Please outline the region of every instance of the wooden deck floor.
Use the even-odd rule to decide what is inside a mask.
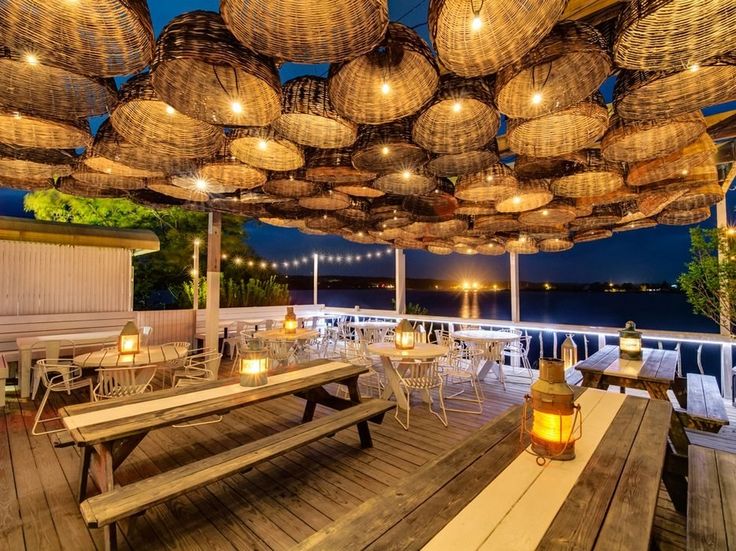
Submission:
[[[382,491],[465,438],[471,431],[522,400],[528,386],[511,384],[504,392],[497,383],[485,385],[486,397],[483,415],[449,413],[450,427],[445,428],[421,406],[412,412],[412,429],[407,432],[388,414],[382,426],[371,425],[375,448],[360,451],[356,431],[347,430],[262,465],[147,511],[144,515],[121,523],[120,549],[208,549],[287,549],[374,495]],[[54,448],[50,436],[31,436],[35,404],[10,396],[4,414],[0,413],[0,549],[53,551],[60,548],[78,551],[102,548],[102,530],[88,530],[82,521],[74,495],[77,487],[79,455],[75,447]],[[187,428],[169,428],[151,432],[117,472],[122,485],[299,424],[304,402],[296,397],[288,397],[232,412],[221,423]],[[665,490],[661,490],[654,535],[661,549],[684,549],[684,518],[674,511]],[[729,407],[733,425],[717,436],[692,436],[697,443],[736,451],[736,411]],[[58,407],[76,397],[56,396],[52,407]]]

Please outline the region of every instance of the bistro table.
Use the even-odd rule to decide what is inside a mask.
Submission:
[[[328,549],[479,550],[509,549],[520,551],[539,549],[617,550],[648,551],[664,462],[671,407],[667,402],[590,389],[577,389],[576,401],[580,404],[583,427],[582,438],[576,442],[576,458],[570,461],[549,461],[543,466],[538,465],[534,456],[525,452],[529,436],[520,434],[522,406],[518,406],[486,424],[460,444],[377,496],[373,497],[301,543],[296,549]]]
[[[388,330],[396,327],[396,322],[384,321],[359,321],[346,324],[355,330],[360,336],[361,342],[375,343],[382,342]]]
[[[297,328],[294,333],[286,333],[282,327],[277,329],[273,329],[255,332],[253,337],[265,340],[303,341],[319,336],[319,332],[317,330],[306,328]]]
[[[388,399],[394,394],[398,405],[403,409],[407,408],[406,398],[401,389],[398,371],[405,362],[411,362],[415,360],[430,360],[446,355],[449,350],[447,346],[425,343],[416,343],[413,349],[403,350],[396,348],[395,343],[374,343],[367,346],[367,353],[380,356],[383,368],[388,384],[385,388],[381,397],[383,399]],[[395,366],[393,360],[399,360],[398,366]]]
[[[455,331],[450,335],[455,339],[478,345],[483,352],[485,361],[478,373],[479,380],[484,380],[489,371],[493,369],[500,382],[504,384],[503,370],[501,366],[501,356],[503,348],[507,343],[520,339],[519,335],[507,331],[479,330],[465,330]]]
[[[79,355],[74,358],[74,363],[82,368],[99,367],[106,368],[120,366],[132,366],[141,365],[158,364],[182,358],[188,354],[188,346],[176,346],[172,344],[164,344],[141,347],[140,352],[134,355],[130,354],[120,354],[116,348],[104,349]]]

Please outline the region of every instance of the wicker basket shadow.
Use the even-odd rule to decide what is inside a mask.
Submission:
[[[635,162],[648,160],[666,155],[684,147],[698,138],[706,129],[705,120],[700,110],[675,117],[640,121],[630,121],[615,116],[601,143],[602,154],[608,160],[624,162]]]
[[[263,191],[272,195],[281,197],[296,198],[311,196],[321,191],[321,186],[317,183],[308,180],[305,175],[304,170],[298,170],[296,171],[284,172],[273,174],[263,186]]]
[[[299,205],[305,209],[325,211],[335,211],[347,208],[351,203],[349,196],[341,193],[328,190],[327,192],[321,193],[311,196],[299,198]]]
[[[376,172],[355,168],[352,163],[353,150],[349,148],[341,149],[313,149],[308,151],[306,163],[306,178],[315,181],[336,184],[359,184],[372,181],[376,176]]]
[[[624,186],[624,166],[620,163],[607,161],[601,155],[601,151],[594,149],[590,149],[583,152],[585,157],[585,162],[561,166],[559,172],[553,176],[552,185],[552,190],[556,195],[573,198],[601,196],[612,192]]]
[[[302,167],[305,161],[304,152],[300,146],[282,137],[271,128],[267,127],[238,128],[230,134],[230,151],[236,158],[245,163],[258,168],[274,171],[291,171]]]
[[[426,151],[412,141],[411,135],[412,119],[406,118],[382,125],[372,125],[362,126],[357,140],[353,148],[352,163],[358,170],[381,173],[417,167],[424,165],[429,157]]]
[[[553,253],[558,252],[563,252],[571,249],[575,245],[570,239],[556,237],[540,240],[538,243],[539,252]]]
[[[154,34],[146,0],[100,0],[82,2],[65,0],[15,0],[0,2],[0,42],[18,51],[30,51],[41,61],[48,60],[75,73],[107,77],[132,74],[148,66],[153,53]]]
[[[736,53],[724,56],[712,58],[687,68],[668,71],[645,72],[641,71],[622,71],[617,79],[614,91],[615,110],[622,118],[639,120],[668,118],[693,112],[710,105],[716,105],[730,100],[736,96]]]
[[[142,178],[128,177],[98,172],[90,169],[83,165],[78,168],[72,175],[75,180],[89,186],[96,186],[105,189],[110,189],[127,190],[125,191],[144,189],[147,185],[147,181]]]
[[[710,0],[706,2],[695,2],[691,0],[637,0],[626,3],[619,18],[613,47],[615,64],[623,68],[650,71],[681,69],[733,50],[732,32],[736,24],[736,12],[732,0]]]
[[[42,62],[31,54],[22,54],[0,46],[0,104],[10,109],[17,109],[42,116],[69,118],[80,118],[105,114],[114,106],[117,98],[117,89],[113,80],[80,75],[48,62]]]
[[[426,165],[426,170],[431,173],[441,177],[449,177],[462,176],[477,173],[489,168],[499,161],[499,154],[496,139],[494,138],[483,148],[462,153],[437,155],[432,158]]]
[[[576,21],[564,21],[557,24],[543,40],[520,60],[502,69],[495,80],[496,100],[499,110],[509,117],[527,119],[564,109],[578,103],[593,94],[609,75],[612,68],[612,62],[607,43],[602,34],[592,26]]]
[[[208,157],[216,154],[224,143],[225,139],[222,129],[195,119],[177,111],[160,99],[152,87],[150,73],[143,73],[131,78],[120,90],[120,101],[109,117],[115,130],[127,141],[140,147],[153,148],[160,154],[188,158]]]
[[[203,202],[207,201],[209,197],[207,193],[196,189],[187,189],[162,181],[158,182],[149,183],[148,188],[149,189],[163,195],[184,201],[199,202]]]
[[[532,119],[508,119],[508,141],[510,149],[514,152],[534,157],[554,157],[572,153],[592,144],[602,137],[608,126],[609,114],[601,93],[597,92],[590,97],[571,107]]]
[[[485,78],[466,79],[448,74],[441,77],[439,89],[430,103],[415,120],[412,130],[412,137],[415,142],[424,148],[438,154],[454,154],[468,152],[483,147],[495,137],[500,123],[500,117],[493,103],[492,91]]]
[[[86,119],[79,119],[67,120],[55,117],[41,116],[17,109],[10,109],[0,106],[0,143],[4,143],[23,147],[57,149],[73,149],[87,147],[92,141],[89,124]]]
[[[454,73],[466,77],[481,76],[497,72],[503,67],[518,60],[543,38],[560,18],[567,4],[567,0],[511,0],[503,2],[476,0],[430,0],[428,24],[432,42],[442,65]]]
[[[414,171],[407,169],[402,171],[390,173],[381,176],[375,180],[374,186],[385,193],[401,195],[423,195],[429,193],[438,186],[438,179],[434,176],[422,170]]]
[[[496,208],[499,213],[515,213],[532,210],[542,207],[550,202],[554,197],[550,189],[548,180],[521,180],[516,190],[511,190],[499,196],[496,202]]]
[[[455,194],[458,199],[477,202],[490,201],[496,201],[500,197],[504,196],[516,190],[518,186],[518,181],[512,170],[502,163],[496,163],[482,171],[472,174],[462,176],[457,180]]]
[[[19,147],[0,143],[0,179],[42,181],[67,176],[72,173],[76,158],[73,151],[63,151],[48,149]]]
[[[663,157],[630,165],[627,177],[627,185],[632,186],[641,186],[671,180],[676,181],[687,178],[693,168],[703,165],[713,165],[716,146],[708,134],[704,133],[695,141],[681,149]]]
[[[666,209],[656,217],[657,224],[670,225],[690,225],[702,222],[710,218],[711,210],[708,206],[703,208],[682,210]]]
[[[328,62],[337,62],[359,56],[369,51],[382,40],[388,24],[388,0],[336,0],[332,1],[316,0],[257,0],[246,2],[239,0],[222,0],[220,8],[223,18],[237,39],[250,49],[282,60],[312,64]]]
[[[265,126],[275,120],[280,114],[281,85],[274,62],[249,50],[237,41],[227,28],[219,14],[206,11],[193,11],[175,17],[163,29],[157,41],[154,59],[151,66],[151,81],[158,97],[181,113],[209,124],[233,126]]]
[[[349,119],[363,124],[382,124],[414,114],[422,108],[434,95],[439,83],[439,77],[437,65],[429,47],[416,32],[399,23],[391,23],[382,42],[369,53],[343,63],[330,66],[328,89],[330,100],[337,111]]]
[[[339,115],[330,102],[327,92],[327,82],[325,78],[314,76],[301,76],[286,82],[283,87],[281,115],[273,124],[273,128],[283,136],[301,145],[328,149],[348,147],[354,143],[357,137],[358,128],[355,123]]]

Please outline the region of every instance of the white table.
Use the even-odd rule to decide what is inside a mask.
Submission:
[[[171,344],[164,345],[141,347],[140,352],[134,355],[130,354],[119,354],[116,349],[112,350],[101,350],[79,355],[74,358],[74,363],[79,366],[84,368],[95,367],[111,367],[122,366],[126,367],[140,365],[159,364],[181,358],[187,355],[188,347],[184,346],[175,346]]]
[[[265,340],[301,341],[310,339],[318,336],[319,332],[316,330],[305,328],[297,328],[294,334],[287,333],[281,328],[277,329],[274,329],[262,331],[256,331],[253,337]]]
[[[59,358],[60,349],[62,346],[73,345],[103,344],[107,342],[116,341],[123,327],[117,330],[35,336],[31,337],[20,337],[16,339],[19,352],[19,363],[21,398],[30,398],[32,356],[34,347],[44,346],[46,358],[53,360]]]
[[[363,342],[382,342],[387,331],[392,328],[396,327],[396,322],[388,321],[362,321],[348,323],[347,325],[360,333],[360,340]]]
[[[503,381],[503,373],[500,363],[503,346],[508,343],[520,339],[519,335],[505,331],[483,330],[460,330],[452,333],[451,335],[454,339],[473,344],[479,345],[484,354],[485,362],[477,374],[480,381],[484,380],[488,372],[492,369],[502,383]]]
[[[413,349],[405,350],[397,349],[394,343],[374,343],[368,345],[367,350],[369,354],[380,356],[388,384],[381,397],[388,400],[394,394],[398,405],[403,409],[407,408],[406,398],[401,390],[400,382],[397,370],[401,368],[401,363],[416,360],[431,360],[446,355],[450,349],[441,345],[425,343],[417,343]],[[392,360],[398,360],[399,364],[397,369]]]

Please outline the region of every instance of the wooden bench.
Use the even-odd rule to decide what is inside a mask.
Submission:
[[[687,391],[684,396],[678,394],[678,400],[685,401],[683,405],[687,410],[678,410],[678,415],[684,427],[715,433],[719,432],[722,426],[730,424],[717,381],[713,376],[688,373],[686,385]]]
[[[691,445],[688,452],[689,457],[687,523],[687,549],[693,551],[736,550],[736,454],[729,453],[699,446]]]
[[[185,493],[249,469],[263,462],[362,422],[379,418],[386,412],[394,408],[396,404],[385,400],[374,399],[348,408],[227,451],[104,493],[87,499],[80,506],[83,518],[89,527],[106,527],[106,548],[115,549],[115,522],[142,512],[151,507],[175,498]]]

